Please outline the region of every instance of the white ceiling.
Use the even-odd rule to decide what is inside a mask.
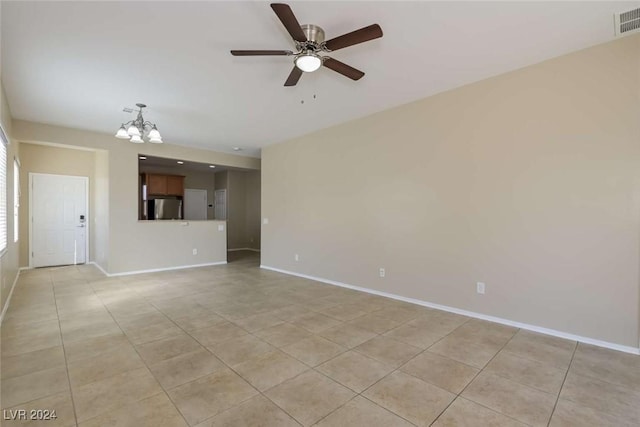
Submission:
[[[293,49],[293,43],[267,2],[151,2],[2,2],[2,78],[14,118],[111,133],[115,132],[121,123],[134,117],[121,110],[142,101],[150,106],[145,118],[157,123],[165,142],[231,152],[234,145],[244,148],[240,154],[259,157],[261,147],[369,114],[613,39],[613,14],[640,6],[640,2],[337,2],[315,1],[289,2],[300,23],[314,23],[324,28],[328,39],[373,23],[381,24],[385,37],[335,52],[332,56],[368,73],[356,83],[326,68],[303,76],[295,88],[282,87],[293,65],[290,57],[231,57],[229,49]]]

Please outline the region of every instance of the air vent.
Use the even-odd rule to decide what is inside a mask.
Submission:
[[[640,32],[640,8],[635,9],[615,15],[615,26],[616,36],[622,36]]]

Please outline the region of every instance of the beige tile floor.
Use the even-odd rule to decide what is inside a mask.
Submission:
[[[640,357],[559,339],[259,269],[257,254],[235,254],[229,265],[107,279],[92,266],[74,266],[23,271],[2,328],[1,408],[56,410],[57,420],[27,423],[3,420],[2,425],[81,426],[393,426],[524,426],[640,426]]]

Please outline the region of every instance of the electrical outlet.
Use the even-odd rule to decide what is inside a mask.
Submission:
[[[198,251],[195,247],[192,251],[193,253],[193,255],[197,255]]]
[[[385,268],[380,268],[379,271],[379,277],[384,278],[386,274]]]
[[[481,282],[477,282],[477,293],[480,294],[485,294],[485,283]]]
[[[296,262],[299,261],[299,256],[300,255],[296,254],[294,255],[294,259]]]

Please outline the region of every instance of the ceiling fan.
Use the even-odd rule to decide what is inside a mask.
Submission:
[[[319,26],[310,24],[300,25],[288,4],[278,3],[272,3],[271,7],[293,39],[296,46],[296,51],[284,50],[230,50],[231,54],[235,56],[294,56],[294,67],[283,86],[295,86],[304,72],[312,72],[324,66],[354,80],[358,80],[363,77],[365,73],[348,65],[328,56],[321,56],[320,53],[333,51],[382,37],[383,33],[378,23],[371,25],[326,41],[324,30]]]

